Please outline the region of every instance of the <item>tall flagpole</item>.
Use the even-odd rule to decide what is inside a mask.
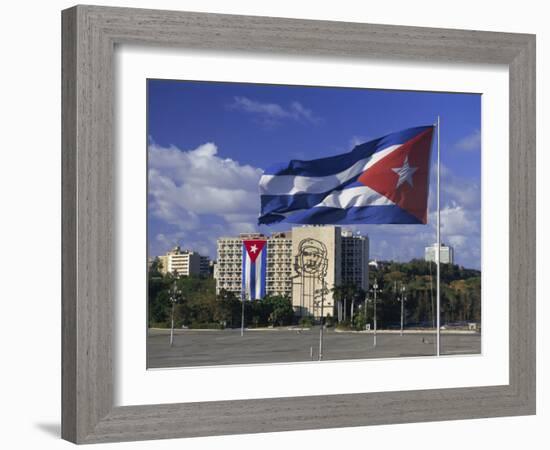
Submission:
[[[438,358],[440,355],[440,253],[441,247],[440,224],[440,118],[438,114],[437,121],[437,197],[437,221],[436,225],[437,231],[437,244],[436,261],[437,265],[436,286],[436,354]]]

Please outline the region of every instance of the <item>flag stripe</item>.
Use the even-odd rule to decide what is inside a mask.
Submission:
[[[296,202],[292,203],[292,207],[287,207],[285,213],[278,213],[276,208],[271,209],[277,217],[277,220],[281,220],[281,216],[286,218],[293,214],[313,208],[326,207],[330,207],[344,209],[344,208],[364,206],[385,206],[394,205],[395,203],[387,197],[360,183],[356,183],[348,188],[341,191],[336,191],[328,194],[323,199],[314,194],[308,198],[308,202]],[[271,223],[269,222],[263,222],[264,217],[262,217],[259,223]],[[283,209],[280,206],[279,210]],[[266,217],[269,219],[269,215]]]
[[[261,278],[263,281],[261,285],[261,288],[260,297],[263,298],[266,296],[266,277],[267,255],[267,244],[262,251],[261,260],[262,264],[261,269]]]
[[[349,182],[333,190],[331,190],[321,193],[315,193],[311,194],[307,193],[290,195],[261,195],[261,209],[263,214],[268,214],[272,212],[276,212],[279,213],[284,211],[288,212],[296,210],[311,208],[323,201],[327,196],[336,191],[340,191],[344,189],[351,188],[359,184],[365,186],[362,184],[357,182],[357,176],[355,179],[349,180]]]
[[[256,298],[256,262],[252,263],[249,258],[248,260],[249,266],[249,270],[248,287],[250,294],[249,299],[251,300]]]
[[[260,193],[272,195],[293,195],[303,193],[321,193],[335,189],[348,181],[355,178],[368,168],[387,155],[402,145],[402,143],[384,148],[370,156],[354,163],[353,165],[338,173],[330,175],[317,177],[313,176],[271,175],[263,175],[260,180]]]
[[[261,279],[262,259],[260,254],[259,256],[256,260],[255,265],[255,270],[256,274],[254,286],[255,297],[256,299],[261,298]]]
[[[246,298],[246,266],[247,268],[246,261],[246,250],[243,243],[242,250],[242,261],[241,274],[242,272],[241,281],[241,300],[247,299]]]
[[[296,212],[286,217],[281,217],[291,223],[303,224],[318,223],[360,224],[368,223],[373,224],[386,224],[390,223],[413,224],[422,224],[423,222],[411,214],[396,205],[385,205],[381,206],[355,206],[347,208],[318,207]],[[277,221],[281,221],[280,217]]]
[[[395,203],[385,196],[364,185],[359,186],[331,193],[324,200],[313,207],[321,207],[348,208],[354,206],[369,206],[394,205]]]
[[[289,175],[320,177],[331,175],[342,172],[360,160],[369,157],[374,153],[393,145],[402,144],[423,131],[431,127],[431,125],[411,128],[395,133],[358,145],[351,151],[347,153],[325,158],[307,161],[297,160],[292,160],[288,163],[280,164],[266,169],[264,175],[276,175],[280,176]]]

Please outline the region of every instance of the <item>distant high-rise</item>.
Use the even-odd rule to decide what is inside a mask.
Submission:
[[[369,248],[369,241],[367,237],[356,234],[348,230],[342,230],[341,236],[342,251],[341,255],[342,283],[355,285],[364,290],[368,289]]]
[[[204,275],[208,275],[209,271],[209,260],[207,256],[202,256],[196,252],[188,250],[182,250],[178,245],[164,255],[158,256],[161,263],[161,272],[166,274],[167,273],[177,274],[179,276]]]
[[[454,264],[454,251],[453,247],[441,244],[440,255],[440,262],[446,264]],[[425,248],[425,255],[424,259],[427,261],[436,262],[437,248],[437,243]]]
[[[212,268],[210,258],[207,256],[200,255],[199,275],[206,276],[212,275]]]

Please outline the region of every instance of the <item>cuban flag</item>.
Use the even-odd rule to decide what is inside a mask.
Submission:
[[[308,161],[296,160],[266,170],[260,180],[261,211],[259,224],[271,224],[284,221],[301,224],[426,224],[431,149],[434,126],[422,126],[404,130],[358,145],[350,152],[330,157]]]
[[[245,300],[255,300],[265,297],[266,287],[267,244],[267,240],[243,240],[242,263],[242,283],[243,295]]]

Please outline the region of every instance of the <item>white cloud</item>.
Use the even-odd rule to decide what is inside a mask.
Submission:
[[[149,168],[158,170],[171,179],[178,185],[188,185],[217,187],[227,189],[249,189],[253,187],[257,190],[257,182],[262,173],[260,169],[247,165],[242,165],[229,158],[222,158],[217,155],[218,151],[217,146],[213,143],[206,143],[194,149],[185,151],[174,146],[166,147],[161,147],[155,144],[149,145]]]
[[[258,182],[263,170],[247,165],[242,165],[231,159],[219,158],[215,144],[209,143],[200,146],[194,150],[182,151],[174,147],[164,148],[153,144],[149,146],[149,192],[157,206],[162,210],[161,218],[168,220],[172,213],[181,208],[192,215],[207,214],[241,213],[245,211],[256,211],[258,204]]]
[[[170,233],[166,234],[164,233],[160,233],[155,236],[155,240],[164,248],[170,248],[175,246],[186,237],[186,233],[182,232],[176,232],[174,233]]]
[[[471,133],[469,135],[465,136],[458,141],[455,145],[457,149],[465,151],[470,151],[479,150],[481,146],[481,133],[478,128]]]
[[[247,165],[243,165],[231,159],[218,156],[217,146],[211,142],[191,150],[183,151],[173,146],[165,148],[152,143],[148,149],[148,162],[149,166],[148,179],[149,211],[152,216],[162,222],[168,231],[156,235],[157,248],[163,251],[183,239],[183,246],[213,254],[216,238],[234,227],[234,221],[249,230],[254,226],[259,207],[258,182],[263,170]],[[209,220],[203,220],[203,215],[210,215]]]
[[[468,182],[465,180],[460,180],[453,178],[441,183],[441,189],[444,194],[447,201],[456,203],[466,208],[479,208],[481,196],[479,184],[475,182]]]
[[[448,237],[448,241],[450,245],[456,248],[463,248],[466,244],[468,240],[466,236],[460,235],[453,235]]]
[[[230,108],[258,115],[265,125],[274,125],[283,120],[288,119],[298,121],[304,121],[312,123],[318,123],[320,119],[313,114],[312,110],[305,107],[299,102],[295,101],[291,102],[288,107],[284,107],[276,103],[265,103],[240,96],[235,96]]]
[[[481,189],[478,181],[470,178],[456,176],[446,165],[441,164],[440,186],[441,192],[441,202],[442,206],[447,205],[458,204],[468,209],[479,209],[481,200]],[[430,210],[434,210],[436,206],[436,190],[435,192],[437,169],[437,164],[433,163],[431,168],[430,191],[429,204]]]
[[[465,209],[464,207],[457,205],[444,208],[440,211],[441,219],[441,233],[446,235],[449,238],[454,235],[468,235],[474,233],[479,232],[479,224],[473,212]]]

